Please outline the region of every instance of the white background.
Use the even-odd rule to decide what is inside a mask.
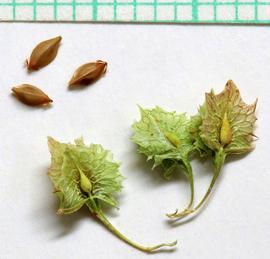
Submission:
[[[89,258],[93,259],[122,258],[145,258],[240,259],[269,258],[270,225],[269,156],[270,135],[269,131],[270,115],[270,32],[268,27],[240,26],[125,25],[81,24],[9,24],[1,23],[0,28],[0,199],[0,258],[49,259]],[[245,102],[250,103],[259,97],[256,134],[260,137],[256,142],[256,149],[247,156],[229,158],[210,200],[197,218],[177,226],[169,224],[164,214],[185,206],[189,197],[189,185],[180,169],[171,181],[163,180],[160,170],[150,171],[151,163],[146,163],[144,157],[136,153],[136,146],[129,141],[132,131],[130,126],[139,116],[137,104],[150,108],[157,104],[165,109],[194,114],[204,98],[204,93],[213,88],[219,93],[228,79],[233,79],[240,89]],[[46,174],[50,161],[46,140],[48,134],[65,143],[83,135],[86,142],[99,143],[112,150],[116,160],[122,161],[121,172],[126,178],[123,191],[119,198],[119,211],[113,209],[106,212],[112,223],[132,239],[143,244],[153,244],[178,240],[180,246],[173,252],[148,255],[134,249],[119,240],[91,217],[85,208],[71,216],[56,216],[57,200],[52,193],[52,186]],[[47,67],[29,75],[23,66],[23,62],[37,42],[58,35],[63,35],[63,41],[56,60]],[[75,68],[84,63],[98,59],[106,60],[109,64],[106,76],[90,87],[76,91],[68,91],[67,84]],[[24,83],[34,84],[43,89],[54,101],[52,108],[30,108],[18,102],[11,94],[10,87]],[[201,198],[211,179],[211,162],[202,163],[193,159],[197,201]]]

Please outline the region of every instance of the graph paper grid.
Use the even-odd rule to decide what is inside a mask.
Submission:
[[[270,0],[261,1],[257,0],[156,0],[0,0],[0,20],[3,21],[85,21],[110,22],[135,22],[196,23],[242,23],[265,24],[270,23]]]

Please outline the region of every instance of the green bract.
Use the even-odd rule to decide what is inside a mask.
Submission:
[[[164,173],[165,177],[170,177],[178,164],[182,165],[189,177],[191,189],[191,201],[185,210],[167,215],[171,218],[179,218],[195,212],[203,205],[210,193],[218,177],[227,155],[236,154],[242,154],[252,150],[253,132],[256,119],[255,114],[257,100],[253,105],[248,105],[244,103],[237,88],[231,79],[226,85],[224,90],[219,94],[215,95],[213,91],[206,94],[205,102],[199,109],[198,114],[188,119],[185,114],[178,114],[174,112],[166,112],[158,107],[151,110],[145,110],[141,108],[141,120],[133,124],[134,134],[132,139],[139,147],[139,152],[145,154],[148,158],[154,160],[154,166],[162,165],[164,169]],[[189,160],[189,154],[193,151],[197,151],[201,156],[206,155],[212,155],[214,164],[214,175],[206,194],[195,208],[191,208],[194,194],[192,171]]]
[[[119,164],[114,162],[112,159],[112,154],[108,151],[103,149],[101,145],[91,144],[89,147],[84,144],[82,139],[75,140],[75,144],[70,144],[60,143],[51,138],[48,138],[48,143],[52,158],[52,163],[49,171],[49,175],[53,183],[60,201],[60,206],[58,213],[63,214],[67,214],[75,212],[85,204],[89,206],[94,211],[97,204],[101,201],[115,207],[117,204],[114,194],[121,191],[123,178],[119,172]],[[91,184],[91,190],[88,192],[82,188],[82,186]]]
[[[143,154],[146,155],[148,160],[153,159],[154,163],[153,168],[160,165],[164,168],[164,176],[169,179],[178,165],[181,165],[186,172],[190,182],[191,192],[191,196],[190,201],[187,207],[188,208],[192,207],[194,192],[193,175],[191,166],[189,160],[189,155],[194,148],[193,144],[193,140],[189,132],[189,120],[185,114],[178,114],[175,112],[167,112],[159,107],[149,110],[140,107],[141,119],[140,121],[133,124],[134,134],[131,139],[134,143],[138,144],[138,151]]]
[[[212,91],[206,95],[205,106],[205,112],[199,112],[202,119],[202,123],[200,129],[200,135],[203,141],[211,150],[216,151],[223,149],[226,154],[241,154],[249,151],[253,148],[252,145],[254,126],[256,120],[255,113],[257,100],[253,105],[248,105],[244,103],[236,86],[231,79],[227,83],[224,90],[219,94],[215,95],[213,91]],[[227,134],[228,139],[222,140],[222,135],[226,137]]]
[[[163,246],[175,246],[176,242],[149,247],[145,247],[133,242],[118,231],[108,220],[105,216],[102,210],[102,204],[105,203],[114,207],[118,206],[114,195],[121,190],[123,178],[119,171],[119,164],[113,161],[112,154],[100,145],[92,144],[89,146],[85,145],[82,139],[75,140],[75,144],[70,144],[60,143],[49,136],[48,143],[51,154],[51,166],[48,173],[51,180],[55,188],[55,192],[59,199],[60,203],[58,214],[70,214],[77,211],[85,204],[93,214],[115,234],[121,239],[136,248],[146,252],[151,252]]]
[[[194,137],[195,142],[199,149],[204,151],[209,150],[212,152],[214,165],[214,176],[206,193],[198,205],[194,209],[185,211],[175,216],[178,217],[187,215],[196,211],[203,205],[210,193],[220,173],[222,167],[225,161],[226,156],[232,154],[242,154],[250,151],[254,148],[252,144],[254,133],[253,134],[256,118],[255,113],[257,101],[250,105],[245,104],[242,99],[238,89],[232,80],[229,80],[226,84],[224,90],[219,94],[215,95],[213,90],[205,95],[205,103],[200,109],[198,115],[196,115],[198,121],[196,133]]]
[[[211,150],[206,146],[202,139],[200,135],[201,131],[200,132],[200,127],[202,123],[202,116],[199,114],[203,114],[205,111],[205,107],[203,106],[202,105],[199,109],[199,113],[194,116],[192,116],[190,120],[188,129],[189,131],[189,137],[191,138],[193,145],[194,149],[199,152],[200,156],[204,156],[209,154]]]

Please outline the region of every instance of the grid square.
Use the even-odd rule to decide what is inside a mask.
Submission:
[[[57,0],[57,3],[61,3],[59,4],[64,3],[72,4],[73,0]],[[59,7],[59,6],[58,5],[58,7]]]
[[[259,4],[258,9],[258,19],[261,20],[270,20],[270,6],[264,6],[266,5],[260,6]]]
[[[138,4],[143,3],[154,3],[154,0],[137,0],[137,3],[140,3]]]
[[[36,13],[36,20],[43,21],[49,21],[54,19],[54,10],[53,6],[37,6]]]
[[[16,9],[16,20],[32,20],[34,15],[33,8],[33,6],[17,6]]]
[[[24,4],[25,3],[30,4],[28,3],[33,3],[33,0],[16,0],[16,3]],[[2,0],[1,1],[2,3]]]
[[[191,21],[192,19],[192,6],[178,6],[177,9],[177,18],[178,20]]]
[[[0,6],[0,21],[3,20],[12,20],[13,18],[13,8],[10,6]]]
[[[172,0],[156,0],[157,4],[160,3],[173,3],[176,1]]]
[[[98,3],[114,3],[114,0],[97,0]]]
[[[117,0],[117,3],[132,3],[133,5],[134,1],[135,0]]]
[[[13,0],[1,0],[0,2],[5,4],[9,3],[13,3]]]
[[[206,21],[208,20],[213,21],[214,19],[214,7],[212,6],[199,6],[198,9],[198,16],[199,20]]]
[[[235,0],[216,0],[217,3],[235,3]]]
[[[71,6],[58,6],[57,16],[57,20],[64,21],[69,21],[73,20],[73,7]]]
[[[77,0],[76,3],[77,3],[77,7],[80,6],[81,3],[85,4],[88,3],[90,4],[94,1],[90,0]],[[60,0],[64,2],[66,0]],[[58,0],[57,0],[58,2],[60,1]],[[73,1],[71,0],[70,0],[71,2]]]
[[[140,21],[150,21],[154,20],[154,10],[153,6],[137,6],[137,20]]]
[[[179,3],[192,3],[192,0],[177,0],[174,2]],[[209,1],[210,1],[211,0],[209,0]]]
[[[157,6],[157,17],[156,15],[157,19],[157,20],[161,21],[165,21],[174,20],[174,6]]]
[[[230,20],[230,21],[235,20],[235,6],[218,6],[217,9],[217,20],[227,21]]]
[[[97,15],[97,20],[100,21],[108,21],[113,20],[114,16],[114,7],[112,6],[98,6]]]
[[[256,1],[254,0],[238,0],[239,3],[253,3]],[[270,0],[269,0],[269,1],[270,1]]]
[[[247,5],[249,6],[239,6],[238,9],[238,18],[241,20],[254,20],[255,18],[255,10],[254,6],[253,6]]]
[[[214,2],[214,0],[198,0],[198,3],[210,3]]]
[[[93,9],[92,6],[78,6],[76,7],[77,15],[77,20],[86,21],[91,21],[93,19],[92,16]]]
[[[37,2],[39,2],[49,4],[53,4],[54,2],[54,0],[37,0]],[[18,0],[21,1],[23,2],[23,0]],[[17,0],[16,1],[17,3]],[[33,1],[32,0],[32,2],[33,2]]]
[[[132,6],[118,6],[117,9],[117,20],[122,21],[126,20],[127,21],[132,21],[133,19],[134,11],[134,7]]]

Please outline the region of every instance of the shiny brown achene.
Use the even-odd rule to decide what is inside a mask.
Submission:
[[[22,85],[15,87],[12,88],[12,90],[14,94],[19,100],[25,104],[32,106],[47,105],[52,102],[54,101],[48,97],[43,91],[36,87],[32,85],[26,84],[22,84]]]
[[[29,71],[38,70],[41,68],[46,66],[52,62],[55,58],[57,54],[62,38],[63,37],[60,36],[53,38],[39,43],[34,49],[30,57],[26,62],[27,68]]]
[[[107,62],[101,61],[102,60],[98,60],[95,62],[91,62],[83,65],[78,68],[74,73],[70,81],[69,82],[69,87],[73,87],[81,85],[87,85],[92,83],[96,81],[105,73],[106,73],[107,66]]]

